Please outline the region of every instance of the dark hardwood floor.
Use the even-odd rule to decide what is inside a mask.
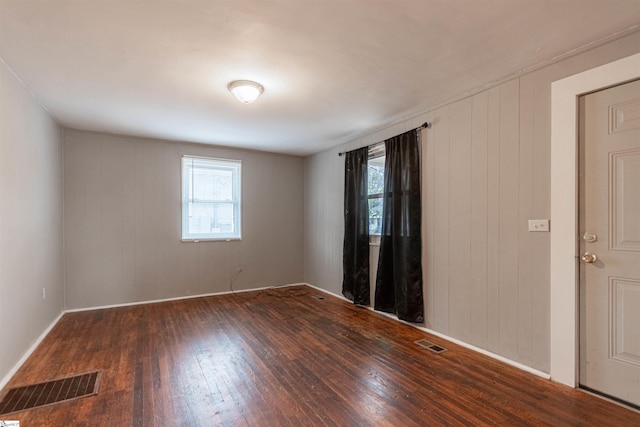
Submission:
[[[0,419],[19,419],[22,426],[201,426],[224,425],[278,426],[325,425],[356,426],[467,425],[640,426],[640,414],[595,397],[537,377],[388,318],[306,287],[298,287],[66,314],[8,384],[8,388],[96,370],[103,370],[99,395],[3,416]],[[437,355],[413,343],[424,338],[449,350]]]

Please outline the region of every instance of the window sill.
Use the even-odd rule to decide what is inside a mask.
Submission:
[[[240,241],[243,239],[240,237],[234,237],[232,238],[210,238],[188,239],[181,239],[182,244],[183,243],[192,243],[211,242],[218,242],[222,241],[225,242],[236,241]]]

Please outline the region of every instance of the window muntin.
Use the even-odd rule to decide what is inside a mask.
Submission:
[[[241,238],[241,161],[189,156],[183,156],[182,161],[182,240],[228,240]]]
[[[384,144],[376,144],[370,148],[368,162],[368,196],[369,218],[369,235],[381,235],[383,207],[384,179],[385,159]]]

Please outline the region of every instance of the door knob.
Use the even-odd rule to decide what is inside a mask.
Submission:
[[[586,263],[593,263],[597,261],[597,257],[596,254],[588,252],[587,252],[582,255],[581,260]]]

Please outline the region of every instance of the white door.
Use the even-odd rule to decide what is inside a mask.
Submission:
[[[581,386],[640,407],[640,80],[584,96],[581,100],[580,241],[580,382]]]

